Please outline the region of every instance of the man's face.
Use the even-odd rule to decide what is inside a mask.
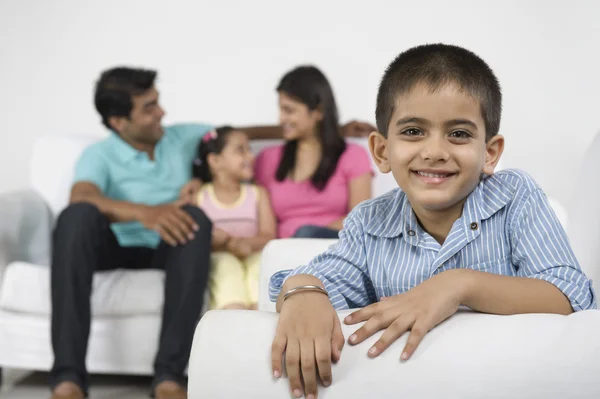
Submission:
[[[127,142],[150,145],[155,144],[162,138],[163,132],[163,128],[161,122],[165,113],[159,104],[159,93],[154,87],[141,94],[132,97],[133,107],[129,118],[123,118],[118,123],[118,132]]]
[[[398,98],[388,129],[387,140],[381,136],[377,140],[382,140],[385,156],[385,160],[382,171],[391,171],[400,188],[405,192],[412,206],[415,211],[445,212],[461,206],[479,182],[481,174],[492,174],[503,148],[503,137],[495,136],[486,143],[486,132],[479,102],[457,86],[451,84],[434,91],[424,84],[419,84],[414,89]]]

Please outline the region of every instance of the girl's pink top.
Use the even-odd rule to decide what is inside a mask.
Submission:
[[[214,190],[214,186],[210,183],[202,186],[197,196],[197,206],[201,208],[212,222],[214,227],[218,228],[223,230],[233,237],[253,237],[257,235],[258,231],[258,205],[259,193],[256,185],[242,184],[240,196],[236,202],[232,204],[224,204],[217,199]]]

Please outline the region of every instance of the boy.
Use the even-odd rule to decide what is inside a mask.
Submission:
[[[270,290],[273,298],[277,294],[277,308],[280,318],[272,349],[272,366],[274,377],[282,376],[281,361],[284,350],[291,390],[295,397],[316,398],[318,375],[326,386],[331,383],[331,360],[339,360],[344,338],[334,309],[363,308],[351,314],[343,321],[348,324],[367,322],[349,338],[349,344],[358,344],[381,329],[386,331],[369,351],[369,356],[376,357],[407,330],[411,331],[400,359],[409,359],[425,334],[464,305],[476,311],[495,314],[548,313],[566,314],[596,307],[596,299],[590,282],[580,270],[563,229],[552,211],[544,194],[530,177],[523,172],[511,170],[493,174],[504,148],[504,138],[498,135],[501,111],[501,92],[497,79],[486,63],[470,51],[454,46],[438,44],[415,47],[399,55],[386,70],[379,89],[376,112],[378,130],[368,137],[371,154],[381,172],[392,173],[400,188],[378,198],[361,203],[345,220],[339,242],[306,266],[272,276]]]

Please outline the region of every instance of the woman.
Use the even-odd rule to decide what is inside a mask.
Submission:
[[[371,197],[372,170],[369,156],[363,148],[354,144],[346,143],[339,133],[338,114],[333,92],[324,74],[313,66],[301,66],[287,73],[281,80],[277,88],[279,95],[280,118],[285,144],[265,149],[256,159],[255,174],[257,182],[265,187],[270,193],[273,209],[278,220],[278,237],[337,238],[343,222],[349,211],[359,203]]]

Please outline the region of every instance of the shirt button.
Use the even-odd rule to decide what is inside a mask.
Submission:
[[[411,237],[416,235],[415,231],[411,230],[409,230],[408,233],[409,237],[410,235]]]
[[[474,222],[470,224],[471,231],[472,230],[477,230],[478,228],[479,227],[477,222]]]

